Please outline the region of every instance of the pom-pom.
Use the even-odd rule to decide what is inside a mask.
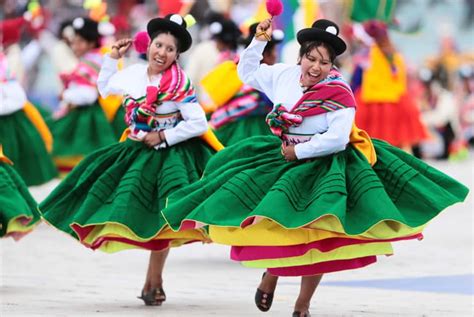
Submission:
[[[116,30],[113,24],[112,23],[103,21],[98,24],[98,31],[100,35],[105,36],[110,36],[114,35]]]
[[[187,28],[189,28],[194,25],[196,24],[196,19],[191,14],[187,14],[184,18],[184,19],[186,22]]]
[[[168,19],[173,22],[179,25],[181,25],[183,23],[183,19],[180,15],[176,14],[174,14]]]
[[[149,34],[145,31],[141,31],[136,34],[133,41],[134,47],[136,51],[140,54],[142,54],[146,53],[150,42]]]
[[[272,17],[280,15],[283,11],[283,5],[281,1],[282,0],[266,0],[266,7],[267,11]]]

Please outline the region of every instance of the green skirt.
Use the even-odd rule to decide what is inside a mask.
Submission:
[[[453,179],[410,155],[382,141],[373,140],[377,155],[377,163],[372,167],[361,153],[350,145],[345,150],[329,156],[302,161],[286,162],[280,152],[280,141],[274,137],[260,136],[251,138],[220,151],[209,162],[201,180],[172,194],[169,198],[167,207],[162,212],[172,230],[179,231],[209,225],[210,238],[215,242],[233,246],[232,258],[252,267],[268,268],[274,275],[311,275],[361,267],[374,262],[377,255],[388,255],[392,253],[390,242],[407,239],[422,239],[421,231],[426,224],[448,206],[464,200],[468,192],[467,188]]]
[[[63,117],[54,122],[51,130],[54,139],[53,150],[53,156],[60,170],[69,170],[73,167],[86,155],[100,148],[117,142],[117,139],[112,128],[99,104],[97,103],[93,105],[73,108]]]
[[[34,105],[38,111],[41,115],[44,121],[50,130],[52,128],[52,124],[54,121],[53,116],[53,112],[47,107],[35,103]]]
[[[48,152],[45,144],[39,133],[36,129],[32,122],[28,119],[23,110],[20,110],[8,115],[0,116],[0,144],[3,144],[4,152],[14,162],[14,167],[28,186],[40,185],[47,182],[57,176],[58,173],[51,156]]]
[[[176,233],[168,228],[161,214],[167,197],[173,192],[200,179],[212,151],[201,139],[195,138],[175,145],[167,149],[156,150],[148,148],[142,143],[128,139],[124,142],[111,145],[94,152],[85,158],[41,204],[41,211],[45,220],[62,231],[68,233],[88,247],[109,252],[113,252],[135,247],[153,250],[160,250],[170,246],[177,246],[187,242],[207,240],[207,236],[203,230],[189,230],[188,232]]]
[[[37,204],[29,192],[25,184],[19,175],[11,166],[4,162],[0,162],[0,237],[5,237],[10,236],[17,240],[32,230],[34,226],[40,219],[39,213],[37,209]]]
[[[217,129],[214,131],[219,140],[223,145],[228,146],[253,136],[265,135],[269,136],[272,135],[271,131],[265,121],[265,116],[249,116],[236,121],[230,122]]]
[[[117,111],[111,123],[112,129],[113,129],[116,140],[119,140],[122,135],[124,131],[128,126],[125,122],[125,109],[121,106]]]

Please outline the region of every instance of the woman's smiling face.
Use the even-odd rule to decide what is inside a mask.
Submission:
[[[172,63],[176,61],[179,53],[178,51],[177,40],[174,36],[168,33],[161,33],[153,39],[149,47],[148,52],[148,61],[150,73],[155,75],[161,73],[172,65]]]
[[[310,87],[314,85],[327,77],[333,65],[331,61],[329,51],[323,46],[318,46],[313,49],[307,53],[302,56],[300,64],[301,68],[301,84],[305,87]]]

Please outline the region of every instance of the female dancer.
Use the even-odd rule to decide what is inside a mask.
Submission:
[[[336,56],[344,52],[346,45],[339,35],[339,27],[329,20],[318,20],[310,27],[298,32],[297,39],[301,46],[298,65],[276,64],[272,66],[260,64],[266,41],[271,39],[271,19],[259,23],[255,39],[241,55],[238,68],[241,81],[265,93],[275,104],[273,111],[267,116],[267,121],[273,133],[279,137],[265,136],[252,137],[228,147],[209,160],[202,180],[170,195],[167,207],[162,212],[172,229],[179,231],[209,225],[209,235],[214,242],[232,245],[231,257],[247,266],[267,269],[257,290],[255,298],[257,307],[264,312],[270,309],[279,276],[302,276],[300,293],[295,303],[293,316],[308,316],[311,298],[324,273],[363,267],[375,262],[376,256],[392,254],[391,241],[421,238],[421,232],[426,223],[448,206],[464,199],[469,191],[466,187],[408,154],[382,141],[370,139],[366,133],[353,125],[356,105],[350,88],[333,65]]]
[[[79,59],[78,65],[69,74],[60,74],[66,90],[62,91],[60,109],[52,116],[56,119],[52,124],[52,131],[55,142],[53,149],[53,157],[60,171],[67,173],[86,155],[104,146],[114,143],[116,138],[103,110],[98,102],[97,79],[103,58],[99,51],[101,36],[98,29],[98,23],[88,18],[75,18],[72,23],[75,34],[71,46],[74,53]]]
[[[212,113],[209,123],[215,130],[217,136],[221,142],[227,146],[252,136],[261,135],[271,135],[271,131],[265,122],[265,117],[272,109],[273,104],[264,93],[260,92],[249,85],[243,84],[237,93],[233,96],[227,102]],[[276,63],[277,57],[277,49],[276,45],[282,41],[284,35],[281,30],[273,30],[271,40],[267,44],[262,54],[263,56],[261,63],[272,65]],[[251,42],[255,34],[258,23],[254,23],[249,28],[249,34],[242,42],[247,47]]]
[[[0,141],[8,155],[16,163],[12,166],[23,179],[27,186],[39,185],[47,182],[54,178],[57,174],[57,170],[55,166],[50,153],[52,149],[52,136],[50,131],[42,117],[38,111],[32,104],[28,102],[25,91],[11,71],[7,64],[7,60],[4,54],[0,51],[0,94],[2,97],[0,105]]]
[[[160,305],[166,298],[163,290],[162,271],[170,247],[196,241],[207,241],[207,234],[201,230],[193,230],[177,233],[170,230],[160,213],[169,194],[199,179],[212,152],[212,148],[197,137],[205,133],[208,127],[204,112],[197,102],[192,84],[178,63],[179,54],[189,49],[192,41],[183,18],[178,15],[170,15],[164,18],[156,18],[149,21],[147,31],[151,40],[147,51],[148,63],[132,65],[119,72],[117,68],[118,61],[126,52],[132,43],[130,39],[119,40],[113,45],[111,54],[106,57],[99,75],[98,85],[101,95],[123,94],[126,111],[126,120],[129,126],[128,138],[123,142],[99,149],[84,159],[41,205],[43,216],[48,222],[82,242],[86,247],[111,252],[137,247],[152,251],[146,280],[141,297],[147,305]]]

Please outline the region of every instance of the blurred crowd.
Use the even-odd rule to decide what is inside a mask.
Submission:
[[[333,19],[342,26],[344,37],[350,48],[338,61],[338,65],[355,92],[359,106],[357,119],[359,127],[368,130],[373,137],[382,138],[422,158],[461,159],[468,155],[468,147],[474,145],[474,49],[472,42],[460,48],[457,30],[473,31],[473,1],[425,1],[430,7],[455,5],[466,13],[462,21],[454,21],[448,30],[431,32],[440,44],[420,61],[410,60],[410,55],[398,49],[401,44],[395,40],[394,33],[415,36],[423,28],[430,28],[418,20],[411,24],[396,16],[399,11],[413,4],[413,1],[383,1],[388,6],[383,13],[370,14],[370,9],[380,1],[363,1],[283,0],[285,12],[274,21],[277,30],[275,44],[270,51],[268,64],[277,62],[296,63],[298,49],[294,34],[301,28],[310,26],[315,19],[322,17]],[[144,29],[147,21],[153,17],[176,13],[187,17],[188,28],[193,37],[193,47],[180,58],[182,65],[195,84],[200,102],[209,114],[216,110],[215,96],[210,95],[203,79],[222,62],[236,59],[248,41],[250,25],[267,17],[264,7],[265,1],[235,0],[131,0],[112,1],[96,0],[45,0],[39,1],[17,0],[2,0],[1,5],[1,52],[8,64],[9,68],[25,91],[28,99],[47,117],[60,111],[65,75],[77,66],[81,53],[74,41],[76,17],[87,17],[98,23],[100,51],[105,54],[117,39],[131,38]],[[132,51],[123,60],[124,66],[147,58],[143,53]],[[408,130],[403,131],[404,123],[397,118],[399,112],[412,113]],[[233,85],[231,81],[222,85]]]

